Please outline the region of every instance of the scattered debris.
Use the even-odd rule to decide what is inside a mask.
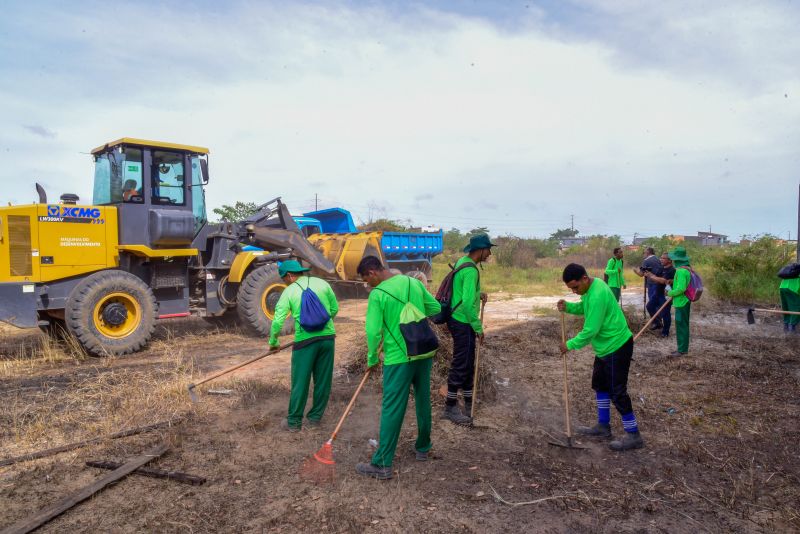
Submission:
[[[153,478],[164,478],[191,485],[203,485],[207,478],[176,471],[167,471],[154,468],[140,467],[132,473]],[[117,469],[124,464],[112,461],[87,461],[86,465],[92,467],[111,470]]]
[[[161,456],[170,448],[167,444],[160,444],[146,453],[130,460],[117,469],[101,477],[88,486],[69,496],[64,498],[50,506],[43,509],[31,516],[18,522],[3,530],[1,534],[25,534],[34,530],[103,489],[108,485],[128,475],[152,460]]]
[[[177,418],[172,420],[162,421],[154,424],[132,428],[106,436],[94,438],[40,451],[30,453],[16,457],[0,460],[0,467],[14,464],[20,462],[28,461],[54,455],[83,447],[109,439],[116,439],[130,436],[151,431],[165,427],[176,425],[183,419]]]

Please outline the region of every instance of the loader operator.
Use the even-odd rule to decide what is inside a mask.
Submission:
[[[303,267],[298,261],[288,260],[281,263],[278,270],[279,275],[287,286],[276,305],[269,340],[270,350],[278,350],[278,336],[288,315],[291,314],[295,321],[295,332],[291,363],[291,389],[287,419],[281,420],[281,429],[294,433],[301,430],[311,377],[314,383],[312,408],[306,413],[307,423],[310,427],[318,426],[328,403],[331,389],[334,359],[335,341],[335,331],[333,320],[338,311],[338,303],[330,285],[322,279],[305,274],[309,269]],[[327,313],[328,321],[320,320],[317,326],[311,327],[301,313],[311,314],[312,306],[304,305],[309,297],[322,306]],[[303,294],[307,291],[313,292],[313,296]]]
[[[469,244],[464,248],[465,255],[456,262],[454,270],[466,263],[472,263],[475,268],[464,268],[454,276],[451,304],[452,316],[446,323],[453,340],[453,358],[448,378],[446,405],[442,417],[458,425],[468,425],[472,423],[471,415],[472,408],[476,345],[476,338],[482,342],[484,337],[483,327],[479,315],[480,301],[486,301],[486,294],[481,292],[479,271],[477,265],[487,260],[491,255],[491,247],[495,246],[486,234],[479,234],[470,238]],[[464,413],[459,410],[457,401],[458,389],[461,389],[464,401]]]
[[[583,329],[574,337],[559,345],[563,354],[571,350],[578,350],[591,343],[595,353],[592,377],[592,388],[596,393],[598,420],[596,425],[589,427],[585,426],[576,428],[580,434],[607,439],[612,437],[610,425],[610,403],[614,404],[620,414],[625,432],[624,438],[609,442],[609,448],[618,451],[644,447],[644,442],[640,435],[631,400],[627,390],[628,374],[633,351],[633,337],[623,313],[611,289],[599,279],[589,277],[583,266],[572,263],[565,267],[562,278],[568,288],[581,297],[580,302],[575,303],[558,300],[557,307],[559,311],[585,317]]]

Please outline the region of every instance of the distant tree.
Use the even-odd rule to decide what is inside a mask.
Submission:
[[[226,221],[229,222],[233,222],[240,221],[256,213],[258,206],[255,202],[246,202],[236,201],[233,206],[227,205],[223,205],[222,207],[213,209],[212,212],[220,217],[216,222]]]
[[[363,224],[357,228],[361,231],[376,231],[399,232],[408,231],[409,227],[407,226],[401,221],[383,218],[381,218],[374,221]]]
[[[458,228],[452,228],[448,231],[444,232],[443,237],[443,246],[446,251],[456,251],[460,252],[467,243],[468,239]]]
[[[559,229],[552,233],[549,239],[554,241],[558,241],[567,238],[572,238],[577,236],[579,232],[578,229],[566,228],[564,229]]]
[[[471,230],[466,234],[466,238],[468,239],[475,235],[484,234],[488,234],[490,230],[486,227],[478,227]]]

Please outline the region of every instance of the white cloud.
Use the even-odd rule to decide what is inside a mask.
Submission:
[[[785,50],[797,50],[796,15],[771,4],[755,12],[744,3],[707,11],[597,4],[589,8],[617,21],[617,32],[582,32],[567,19],[549,23],[538,11],[512,31],[486,21],[426,8],[399,14],[377,8],[359,10],[319,5],[263,6],[246,3],[217,14],[161,7],[157,13],[131,5],[105,10],[37,12],[36,32],[16,46],[32,56],[27,64],[1,59],[0,108],[7,126],[0,134],[2,201],[33,199],[32,178],[41,176],[57,193],[69,190],[88,198],[91,176],[90,148],[124,135],[210,146],[212,181],[207,191],[211,207],[240,200],[267,200],[280,194],[300,207],[312,207],[315,192],[365,216],[372,201],[385,205],[389,216],[448,226],[487,226],[494,231],[544,234],[567,224],[572,213],[587,232],[634,233],[692,232],[711,224],[733,234],[792,229],[800,134],[800,81],[793,57],[771,48],[780,38]],[[24,135],[26,126],[41,124],[58,137]],[[33,20],[33,13],[21,12],[6,39]],[[769,31],[767,43],[755,38]]]

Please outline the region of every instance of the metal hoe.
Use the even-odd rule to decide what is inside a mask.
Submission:
[[[800,312],[795,312],[787,311],[772,309],[767,309],[749,308],[747,312],[747,324],[755,324],[754,312],[771,313],[777,314],[792,315],[800,315]]]
[[[293,346],[293,342],[280,346],[277,350],[271,351],[222,370],[207,377],[195,383],[189,384],[188,391],[192,402],[197,403],[198,399],[193,389],[198,386],[240,368],[266,357],[277,353]]]
[[[563,352],[564,388],[565,421],[566,439],[566,443],[555,441],[547,441],[551,445],[571,449],[585,449],[586,447],[573,444],[570,418],[569,385],[568,375],[567,354]],[[561,325],[562,343],[566,343],[566,337],[565,314],[561,311]]]

